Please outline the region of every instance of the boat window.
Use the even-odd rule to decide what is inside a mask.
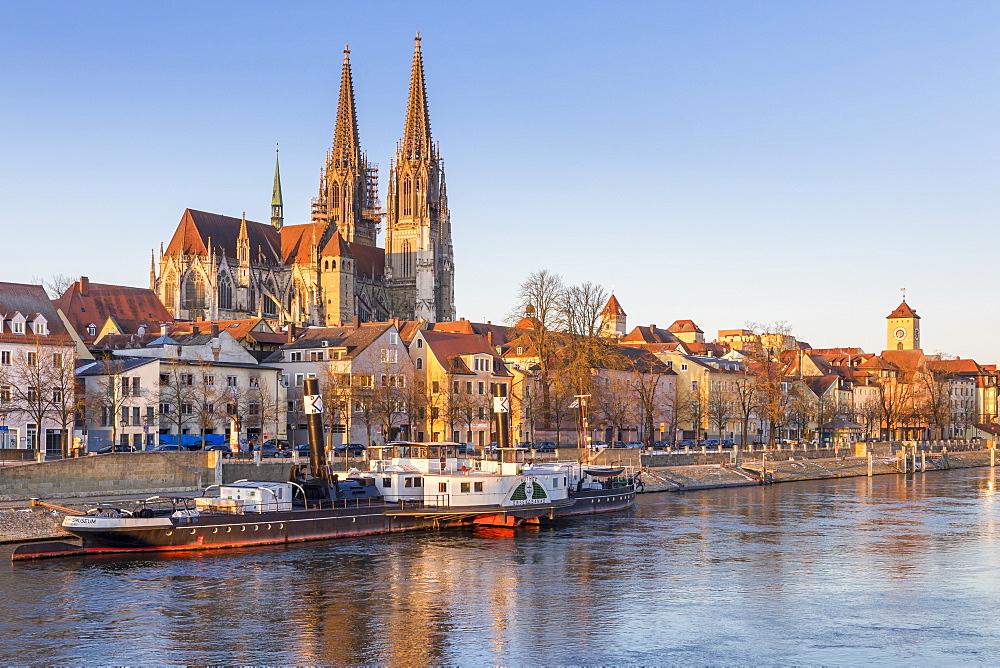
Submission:
[[[407,477],[405,478],[404,479],[404,488],[412,488],[413,484],[413,478]]]
[[[389,477],[383,477],[382,480],[382,487],[387,488],[391,487],[391,478]]]
[[[417,457],[420,458],[427,458],[427,448],[423,447],[419,448],[417,448]]]
[[[474,491],[477,492],[483,492],[483,483],[481,482],[475,482],[474,485]]]
[[[445,482],[440,482],[438,486],[439,492],[444,493],[448,492],[447,491],[447,483]]]
[[[414,478],[413,479],[413,486],[416,487],[422,487],[422,478],[420,477],[416,477]]]
[[[460,485],[460,491],[463,493],[469,493],[471,490],[471,484],[468,482],[461,482]]]
[[[432,446],[428,448],[428,458],[433,458],[438,456],[439,449],[438,446]]]

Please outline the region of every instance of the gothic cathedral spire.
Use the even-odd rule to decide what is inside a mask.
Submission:
[[[396,316],[402,319],[422,318],[434,322],[454,320],[454,273],[450,221],[442,162],[431,136],[420,36],[416,34],[405,126],[402,139],[398,145],[388,187],[386,250],[390,276],[391,308]]]
[[[338,231],[346,241],[375,246],[380,216],[377,194],[377,167],[368,164],[366,156],[360,147],[349,49],[345,46],[335,130],[332,147],[327,153],[326,164],[322,174],[318,196],[313,201],[311,220],[323,227],[320,237],[320,248]]]
[[[283,205],[280,180],[280,176],[278,158],[278,152],[276,149],[276,159],[271,208],[271,223],[276,229],[280,230],[283,226]]]

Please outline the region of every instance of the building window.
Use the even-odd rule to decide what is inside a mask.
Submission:
[[[186,309],[200,309],[205,308],[205,287],[203,278],[198,272],[191,272],[187,277],[184,284],[184,300],[183,307]]]
[[[24,322],[22,321],[16,320],[12,322],[13,329],[13,333],[18,334],[24,334]]]
[[[11,401],[11,396],[12,388],[9,386],[0,386],[0,403],[6,403]]]
[[[220,274],[218,280],[218,304],[220,309],[233,309],[233,288],[228,276],[224,274]]]
[[[54,368],[62,368],[63,362],[63,353],[53,353],[52,358]]]
[[[228,375],[227,378],[227,387],[231,387],[235,388],[239,386],[238,377],[234,375]]]
[[[0,351],[0,365],[8,366],[11,365],[11,351],[7,350],[3,350],[5,351]]]
[[[214,386],[214,375],[210,374],[205,374],[203,377],[205,387],[206,386]]]
[[[27,365],[33,367],[37,366],[37,352],[27,352]]]
[[[186,386],[193,386],[193,374],[180,374],[180,384]]]
[[[416,365],[415,365],[418,370],[423,368],[423,363],[422,358],[417,357],[416,361]]]
[[[398,351],[394,349],[382,349],[380,357],[382,363],[398,363]]]
[[[163,415],[168,415],[171,411],[171,405],[168,403],[159,403],[159,412]]]
[[[181,414],[193,414],[194,410],[193,408],[193,404],[189,403],[182,403],[181,406]]]
[[[418,339],[417,342],[417,348],[423,348],[423,341],[422,339]]]
[[[460,391],[460,381],[453,381],[453,393],[458,394]]]
[[[46,330],[44,322],[35,322],[33,325],[33,329],[35,334],[40,336],[45,335]]]
[[[304,374],[300,373],[296,374],[295,375],[295,386],[298,387],[302,387],[304,383]]]
[[[260,385],[260,378],[252,375],[249,379],[249,388],[254,389],[259,389]]]
[[[290,379],[289,374],[282,374],[281,379],[281,383],[282,387],[288,387]]]
[[[86,327],[87,334],[91,337],[96,337],[97,331],[96,325],[92,324],[88,324]]]

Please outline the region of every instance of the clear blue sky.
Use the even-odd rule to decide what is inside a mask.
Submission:
[[[549,268],[574,283],[589,280],[614,288],[633,325],[693,318],[708,334],[756,322],[788,321],[798,336],[816,346],[857,345],[874,352],[884,347],[885,317],[899,302],[901,286],[922,317],[924,348],[997,363],[1000,309],[994,296],[1000,186],[1000,2],[780,2],[760,2],[102,2],[5,2],[0,5],[0,128],[0,229],[4,237],[1,280],[20,282],[57,273],[88,276],[95,282],[147,285],[150,249],[168,240],[185,207],[267,220],[275,143],[280,143],[287,224],[304,222],[333,129],[341,49],[350,42],[363,146],[386,175],[403,122],[414,30],[422,32],[432,125],[446,163],[454,234],[459,315],[501,321],[512,305],[516,286],[532,269]]]

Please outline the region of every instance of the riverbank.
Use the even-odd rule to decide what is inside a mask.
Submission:
[[[826,459],[752,460],[742,462],[738,465],[720,464],[646,468],[643,473],[644,492],[678,492],[821,479],[909,473],[919,475],[934,471],[991,466],[991,451],[927,453],[911,455],[905,460],[900,457],[870,457],[871,469],[869,474],[869,457],[830,458]]]

